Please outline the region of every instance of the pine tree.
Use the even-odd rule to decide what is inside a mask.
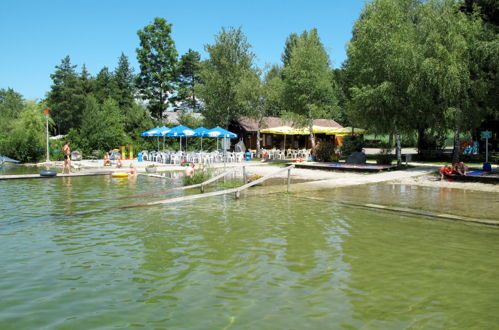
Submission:
[[[128,108],[132,106],[134,102],[135,88],[134,82],[135,76],[133,70],[130,66],[129,61],[127,56],[122,53],[119,59],[118,65],[114,71],[115,99],[121,109]]]
[[[81,129],[79,131],[79,135],[82,139],[84,148],[88,151],[95,149],[100,150],[108,150],[117,146],[123,142],[125,136],[123,126],[123,120],[116,102],[111,98],[106,99],[103,103],[99,103],[94,96],[87,96],[86,99],[82,125]]]
[[[84,94],[79,82],[79,78],[75,70],[77,66],[71,64],[70,56],[66,56],[56,68],[55,73],[51,75],[53,82],[47,100],[49,108],[52,110],[52,117],[55,123],[58,134],[66,134],[72,127],[77,128],[80,126],[83,108],[84,108]]]
[[[190,49],[189,48],[188,52],[181,57],[179,71],[179,87],[177,101],[185,102],[188,108],[194,111],[198,110],[201,107],[196,97],[197,96],[197,92],[196,88],[200,81],[199,73],[200,69],[200,61],[201,57],[199,53]]]
[[[154,22],[138,32],[141,47],[136,49],[137,53],[137,57],[140,67],[140,72],[136,80],[137,85],[140,94],[143,99],[147,101],[152,114],[158,119],[161,119],[163,113],[167,108],[175,91],[175,83],[177,79],[177,53],[174,42],[171,36],[171,24],[167,24],[166,20],[162,18],[155,18]]]
[[[93,94],[98,102],[102,103],[109,98],[116,98],[116,93],[115,82],[113,73],[111,73],[107,67],[103,67],[97,75],[94,84],[94,90]]]

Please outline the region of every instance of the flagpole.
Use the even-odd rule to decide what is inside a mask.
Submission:
[[[47,108],[47,109],[44,110],[45,115],[46,119],[46,162],[48,162],[50,161],[49,156],[49,136],[48,125],[48,121],[51,111],[51,110]]]

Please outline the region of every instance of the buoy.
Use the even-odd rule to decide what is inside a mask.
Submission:
[[[128,173],[120,172],[114,172],[116,173],[112,173],[112,177],[117,178],[123,178],[128,177]]]
[[[57,175],[57,172],[54,170],[43,170],[39,172],[40,176],[45,177],[52,177]]]

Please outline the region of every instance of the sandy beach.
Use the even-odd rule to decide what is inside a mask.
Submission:
[[[312,169],[294,168],[291,172],[291,179],[301,181],[293,184],[309,189],[326,188],[334,188],[353,185],[386,182],[384,183],[411,185],[440,188],[447,188],[462,189],[474,191],[493,192],[499,193],[499,186],[495,184],[491,184],[471,182],[462,182],[441,180],[438,171],[441,166],[424,164],[412,163],[413,167],[405,170],[386,171],[375,173],[365,173]],[[127,170],[132,162],[134,163],[140,173],[146,173],[146,167],[153,165],[157,166],[157,172],[166,171],[180,171],[184,168],[179,165],[160,164],[148,161],[138,162],[135,160],[124,160],[122,168],[118,169],[114,166],[103,166],[103,160],[82,160],[80,161],[73,161],[72,165],[75,171],[103,171],[110,172]],[[238,167],[245,166],[247,173],[265,176],[274,173],[286,165],[282,164],[279,165],[270,163],[250,162],[242,163],[230,163],[225,166],[231,167],[235,166]],[[52,162],[48,165],[62,169],[62,162]],[[223,168],[225,164],[215,164],[209,166],[213,168]],[[287,177],[287,172],[285,171],[277,175],[277,177]],[[46,163],[40,163],[39,166],[47,165]]]

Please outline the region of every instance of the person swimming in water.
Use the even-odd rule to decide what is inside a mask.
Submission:
[[[190,163],[189,166],[186,167],[184,171],[184,175],[189,177],[193,177],[194,173],[194,167],[195,167],[194,163]]]
[[[138,173],[137,169],[132,162],[131,164],[130,162],[130,170],[129,170],[126,172],[130,175],[128,176],[136,176]]]

